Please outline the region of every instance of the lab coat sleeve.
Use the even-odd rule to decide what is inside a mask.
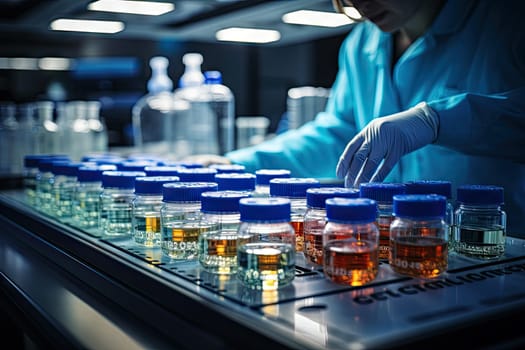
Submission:
[[[508,159],[525,164],[525,86],[502,93],[488,94],[464,93],[427,103],[439,116],[439,132],[435,143],[465,153],[473,155],[495,157]]]
[[[288,131],[257,145],[233,151],[226,154],[232,163],[245,165],[246,171],[253,172],[258,169],[269,169],[274,168],[289,169],[293,177],[336,178],[335,168],[341,154],[347,142],[356,132],[350,87],[346,64],[348,63],[346,44],[343,44],[339,54],[339,70],[331,91],[331,95],[324,111],[318,114],[314,120],[297,129]]]

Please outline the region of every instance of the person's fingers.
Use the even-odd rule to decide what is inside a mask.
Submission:
[[[370,152],[370,146],[368,143],[364,143],[355,153],[349,166],[347,176],[349,181],[353,181],[354,183],[360,174],[363,167],[369,156]]]
[[[382,182],[390,172],[395,165],[398,161],[400,157],[392,157],[387,155],[384,160],[383,164],[381,165],[379,169],[376,173],[371,179],[370,181],[373,182]]]
[[[348,143],[340,158],[338,163],[336,167],[336,174],[338,178],[343,178],[347,175],[349,167],[355,152],[360,148],[364,140],[364,139],[359,133]]]
[[[378,151],[377,147],[374,149],[372,149],[359,175],[355,180],[354,185],[358,185],[364,182],[369,182],[372,177],[377,170],[383,160],[385,156],[384,152],[381,147]]]

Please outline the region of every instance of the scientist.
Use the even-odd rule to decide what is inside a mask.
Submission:
[[[507,233],[525,237],[525,39],[523,28],[524,1],[452,0],[447,1],[409,0],[353,0],[353,4],[366,20],[355,25],[342,45],[339,56],[339,69],[325,111],[318,114],[313,121],[258,145],[227,153],[225,161],[245,165],[247,172],[262,168],[287,168],[297,177],[344,178],[346,186],[358,186],[361,182],[376,181],[401,182],[413,180],[447,180],[452,182],[454,190],[460,184],[482,184],[503,186],[505,190],[505,209],[508,217]],[[335,7],[341,9],[343,2],[334,0]]]

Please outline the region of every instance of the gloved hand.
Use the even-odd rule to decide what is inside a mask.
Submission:
[[[345,187],[358,187],[361,182],[381,182],[388,174],[402,156],[435,141],[438,133],[439,121],[438,115],[427,104],[423,102],[408,110],[372,120],[368,125],[364,128],[349,142],[341,156],[336,169],[336,173],[339,178],[345,178]]]

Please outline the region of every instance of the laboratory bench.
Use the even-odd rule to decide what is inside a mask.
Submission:
[[[176,262],[163,255],[160,248],[140,247],[130,238],[109,238],[102,236],[95,230],[83,230],[40,212],[27,204],[21,188],[0,189],[0,308],[3,327],[13,339],[24,339],[35,349],[186,349],[407,349],[438,346],[495,349],[525,348],[525,240],[508,234],[504,256],[495,260],[477,260],[450,253],[448,271],[439,278],[428,280],[413,278],[394,273],[386,261],[380,264],[377,278],[365,286],[355,287],[333,283],[324,277],[322,269],[306,262],[302,253],[297,253],[295,278],[291,284],[276,291],[253,291],[242,286],[233,276],[212,274],[202,269],[197,261]]]

